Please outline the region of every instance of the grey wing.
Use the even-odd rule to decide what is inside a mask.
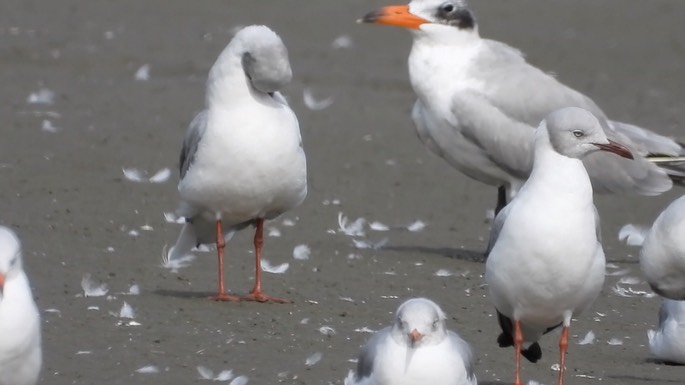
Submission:
[[[193,162],[197,151],[199,142],[202,138],[207,126],[207,110],[203,110],[195,116],[187,129],[184,139],[180,156],[180,177],[183,178]]]
[[[521,179],[526,179],[532,168],[534,131],[539,122],[533,126],[512,118],[499,108],[485,95],[472,91],[461,91],[453,95],[451,111],[461,130],[462,135],[473,144],[479,147],[488,159],[509,174]]]
[[[469,344],[464,340],[455,332],[449,331],[449,337],[457,350],[458,355],[463,359],[464,364],[467,373],[467,377],[470,381],[470,383],[475,383],[475,359],[473,351]]]
[[[496,242],[503,227],[509,212],[512,206],[511,204],[508,204],[497,214],[493,222],[491,227],[489,239],[485,255],[486,259],[492,250]]]
[[[614,121],[607,121],[610,129],[629,139],[633,143],[635,148],[642,153],[650,155],[680,156],[685,155],[685,151],[682,146],[672,139],[641,127],[626,123]]]
[[[373,337],[363,346],[358,357],[357,367],[355,379],[359,381],[364,378],[370,376],[373,370],[374,362],[380,346],[384,339],[389,337],[391,327],[387,327],[375,333]]]

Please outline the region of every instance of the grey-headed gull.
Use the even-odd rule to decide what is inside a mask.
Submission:
[[[563,326],[560,341],[560,364],[559,385],[563,384],[568,335],[571,318],[590,306],[599,294],[604,281],[605,259],[599,235],[599,218],[593,202],[592,185],[581,159],[590,153],[600,150],[611,152],[626,158],[633,156],[626,147],[607,139],[598,120],[588,111],[572,106],[551,113],[539,126],[535,135],[533,168],[530,176],[513,200],[495,217],[488,247],[485,277],[489,287],[490,298],[496,308],[502,332],[498,339],[500,347],[515,346],[516,369],[515,384],[520,385],[520,358],[522,354],[533,363],[541,357],[541,350],[536,341],[545,333],[559,326]]]
[[[658,294],[664,297],[676,300],[685,300],[685,195],[673,202],[659,215],[644,239],[640,255],[640,266],[653,290]]]
[[[474,371],[474,357],[470,346],[457,334],[446,328],[446,315],[436,303],[426,298],[413,298],[401,304],[397,311],[393,325],[376,332],[362,349],[359,356],[356,371],[350,371],[343,385],[477,385],[477,380]]]
[[[658,330],[648,330],[649,349],[655,358],[671,363],[681,364],[685,364],[685,301],[677,301],[668,299],[664,299],[659,312],[659,321]]]
[[[359,21],[405,27],[413,33],[413,44],[408,62],[411,85],[418,97],[411,114],[420,140],[432,151],[469,177],[487,184],[499,187],[497,212],[512,198],[531,172],[534,130],[543,118],[557,109],[574,106],[589,110],[598,118],[607,136],[627,146],[636,156],[635,162],[598,153],[589,155],[584,161],[596,192],[631,192],[646,195],[655,195],[670,189],[673,185],[668,173],[681,181],[685,174],[685,150],[673,140],[636,126],[609,120],[591,99],[559,82],[552,76],[527,63],[521,52],[503,43],[481,38],[474,14],[463,0],[413,0],[408,5],[388,6],[368,14]],[[648,161],[647,156],[659,154],[660,167]],[[679,164],[669,161],[669,157],[679,158]]]
[[[22,255],[20,242],[13,231],[5,227],[0,227],[0,384],[15,385],[32,385],[37,383],[42,361],[40,323],[39,313],[33,298],[28,279],[22,267]]]
[[[288,301],[266,295],[261,289],[261,259],[264,220],[274,218],[302,203],[307,193],[306,162],[297,118],[282,95],[278,91],[291,80],[292,74],[286,48],[279,36],[266,26],[249,26],[240,30],[223,51],[209,72],[206,95],[206,108],[195,117],[187,130],[180,157],[180,181],[178,186],[181,202],[178,212],[186,221],[175,245],[169,252],[168,259],[172,261],[182,257],[198,244],[215,243],[218,255],[219,287],[215,300],[234,301],[241,299],[227,292],[224,285],[223,270],[223,255],[225,245],[236,231],[253,224],[256,228],[254,242],[256,266],[255,286],[249,294],[241,298],[247,300],[282,302]]]

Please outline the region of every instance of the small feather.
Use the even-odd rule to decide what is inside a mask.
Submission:
[[[618,239],[625,242],[629,246],[641,246],[644,242],[646,236],[649,231],[649,228],[632,224],[626,224],[619,230]]]
[[[297,260],[308,260],[310,256],[311,252],[311,250],[308,245],[304,244],[300,244],[302,245],[297,245],[293,250],[293,258]]]
[[[321,352],[316,352],[306,358],[305,363],[306,366],[312,366],[316,364],[322,359],[323,355]]]
[[[81,282],[81,286],[83,290],[85,297],[94,297],[103,296],[107,294],[108,290],[107,284],[103,283],[99,284],[95,283],[90,274],[86,273],[83,277]]]
[[[159,368],[156,366],[152,365],[148,365],[135,370],[136,373],[147,374],[152,374],[159,373]]]
[[[289,263],[283,263],[279,265],[272,266],[270,262],[266,259],[262,259],[261,262],[261,267],[264,272],[266,272],[276,274],[280,274],[284,273],[288,270],[289,266]]]
[[[168,168],[164,168],[162,169],[161,169],[151,177],[149,178],[149,182],[154,183],[163,183],[167,181],[170,177],[172,171]]]

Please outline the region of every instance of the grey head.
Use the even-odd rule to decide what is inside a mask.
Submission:
[[[369,13],[359,20],[359,22],[393,25],[426,32],[435,32],[444,31],[444,25],[450,27],[449,30],[455,29],[465,31],[474,31],[477,27],[475,16],[464,0],[415,0],[410,2],[408,6],[388,6]]]
[[[261,25],[252,25],[244,28],[237,32],[229,44],[229,48],[235,48],[241,59],[243,69],[253,88],[264,93],[272,93],[277,91],[292,80],[292,73],[286,48],[280,37],[268,27]]]
[[[2,299],[3,289],[6,281],[11,280],[14,276],[22,271],[21,254],[21,245],[19,239],[13,231],[6,227],[0,226],[0,300]]]
[[[407,301],[400,305],[396,313],[396,320],[391,331],[393,338],[397,341],[413,348],[440,343],[447,335],[446,322],[445,324],[446,316],[439,306],[434,302],[425,298],[414,298]]]
[[[567,157],[580,159],[590,153],[601,150],[614,153],[625,158],[633,159],[633,155],[627,147],[608,139],[598,119],[589,111],[576,107],[567,107],[555,111],[549,114],[541,124],[541,128],[546,128],[549,137],[549,141],[556,152]]]

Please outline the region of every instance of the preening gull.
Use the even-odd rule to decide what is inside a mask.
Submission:
[[[181,179],[178,186],[181,202],[178,212],[186,221],[175,245],[169,252],[168,259],[172,261],[182,258],[197,244],[216,243],[218,256],[219,286],[215,300],[234,301],[242,298],[229,294],[225,289],[223,275],[223,257],[225,245],[237,231],[251,225],[256,227],[254,242],[256,265],[255,287],[243,300],[283,302],[287,301],[266,295],[261,288],[261,259],[264,220],[274,218],[302,203],[307,193],[306,162],[297,118],[284,98],[278,91],[291,80],[292,73],[285,45],[277,34],[265,26],[249,26],[240,30],[222,52],[210,71],[207,83],[206,108],[195,117],[187,130],[180,158]]]

